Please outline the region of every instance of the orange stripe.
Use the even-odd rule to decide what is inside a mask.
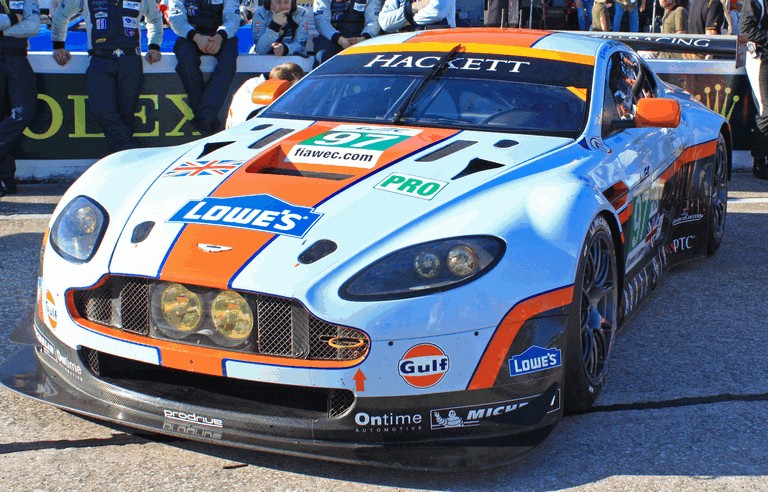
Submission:
[[[74,305],[74,296],[72,292],[68,292],[66,296],[67,308],[74,321],[79,325],[93,331],[113,338],[160,349],[162,366],[205,374],[221,376],[223,369],[223,360],[229,360],[256,363],[287,367],[302,367],[324,369],[336,369],[352,367],[360,363],[368,355],[367,351],[357,359],[340,361],[332,360],[310,360],[243,353],[180,343],[151,338],[100,325],[80,317]]]
[[[633,202],[630,202],[627,206],[619,215],[619,219],[621,224],[624,224],[630,217],[633,211]]]
[[[521,29],[483,28],[472,28],[469,34],[474,42],[479,43],[512,46],[526,47],[530,47],[547,35],[554,34],[550,31]],[[454,45],[467,39],[466,30],[463,37],[452,30],[445,30],[428,30],[409,39],[405,43],[437,42],[446,43],[450,43]]]
[[[711,141],[696,145],[685,149],[682,154],[678,157],[672,165],[664,171],[660,177],[660,181],[662,184],[666,182],[686,164],[702,158],[713,156],[717,148],[717,140],[711,140]]]
[[[498,326],[491,339],[468,387],[471,390],[488,388],[492,387],[508,353],[512,343],[523,324],[529,319],[543,312],[570,304],[573,298],[573,286],[568,286],[536,296],[524,300],[515,305]]]
[[[476,43],[461,43],[460,53],[508,55],[561,61],[593,66],[595,62],[594,56],[540,49],[521,46],[512,46],[488,43]],[[416,42],[411,44],[406,43],[394,45],[377,45],[353,46],[342,51],[341,55],[384,53],[427,52],[446,52],[452,49],[457,43],[437,42]]]
[[[385,150],[374,168],[366,169],[324,165],[309,165],[285,161],[285,156],[294,145],[340,126],[335,122],[319,122],[306,129],[296,133],[257,156],[233,173],[209,196],[216,197],[232,197],[262,194],[269,194],[292,204],[307,207],[314,207],[335,193],[402,157],[455,134],[457,130],[431,129],[421,129],[421,133],[405,140]],[[187,224],[174,245],[162,269],[160,279],[175,282],[187,283],[215,288],[226,289],[235,273],[258,251],[274,237],[272,233],[211,225]],[[265,167],[277,167],[351,174],[352,178],[339,181],[271,174],[261,174],[256,171]],[[196,246],[200,243],[213,244],[231,247],[231,250],[214,253],[206,253]]]

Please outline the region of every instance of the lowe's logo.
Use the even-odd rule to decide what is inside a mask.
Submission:
[[[393,173],[375,186],[375,189],[383,190],[427,200],[430,200],[449,183],[405,174],[395,174]]]
[[[555,348],[549,349],[537,346],[532,346],[521,354],[513,356],[509,361],[510,376],[517,376],[532,373],[557,367],[562,366],[561,351]]]
[[[204,224],[255,230],[301,238],[323,214],[314,213],[312,208],[301,207],[286,202],[267,194],[224,198],[211,197],[200,200],[191,200],[172,216],[168,221],[195,224]]]

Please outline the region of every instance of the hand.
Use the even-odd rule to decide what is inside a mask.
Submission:
[[[53,49],[53,56],[55,60],[59,65],[64,66],[71,60],[71,53],[67,50],[63,48]]]
[[[20,22],[24,19],[22,14],[19,14],[17,13],[15,14],[18,21],[19,22]]]
[[[353,43],[350,42],[350,40],[342,36],[338,38],[337,44],[343,49],[349,48]]]
[[[146,55],[146,57],[147,61],[151,64],[153,64],[160,61],[162,56],[159,50],[149,49]]]
[[[353,45],[365,40],[365,38],[361,36],[359,37],[354,37],[348,38],[350,45]]]
[[[642,0],[642,1],[639,7],[639,12],[644,12],[646,8],[646,4],[645,0]]]
[[[277,42],[271,44],[273,52],[276,56],[282,56],[286,54],[286,48],[284,44]]]
[[[288,18],[289,10],[285,10],[285,11],[278,12],[276,13],[272,13],[272,21],[281,26],[285,26],[288,22]]]
[[[411,4],[413,13],[417,13],[419,11],[425,8],[426,8],[430,1],[431,0],[419,0]]]
[[[218,33],[213,36],[209,38],[209,41],[207,54],[216,55],[219,51],[223,42],[223,37]]]
[[[208,45],[210,41],[210,37],[199,34],[194,34],[193,41],[201,52],[206,53],[208,52]]]

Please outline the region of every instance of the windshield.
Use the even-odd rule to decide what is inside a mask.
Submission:
[[[570,136],[580,133],[585,123],[593,72],[593,65],[543,58],[462,53],[448,64],[447,69],[426,84],[411,102],[407,102],[408,97],[431,72],[442,53],[369,53],[337,56],[316,70],[269,107],[262,115],[266,117],[275,117],[375,123],[398,123],[408,125]],[[406,107],[397,119],[395,114],[405,101]]]

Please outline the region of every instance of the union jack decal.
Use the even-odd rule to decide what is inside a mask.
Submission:
[[[229,160],[215,160],[211,161],[188,161],[180,164],[163,173],[163,177],[181,177],[204,176],[222,176],[227,174],[236,169],[243,164],[243,161]]]

